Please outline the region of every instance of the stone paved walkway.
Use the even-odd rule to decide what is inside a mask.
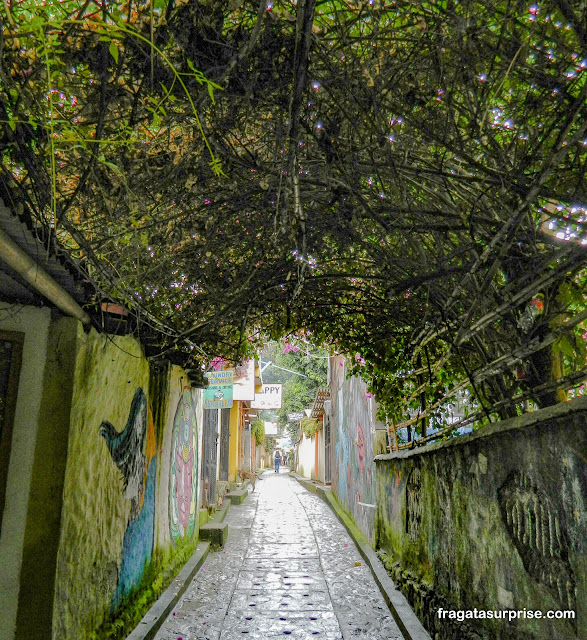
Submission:
[[[225,549],[210,554],[197,576],[156,636],[156,640],[232,640],[245,638],[259,640],[277,637],[378,640],[403,638],[390,613],[369,569],[364,563],[351,538],[327,505],[319,498],[305,489],[282,468],[281,473],[266,472],[242,505],[231,507],[227,515],[229,534]]]

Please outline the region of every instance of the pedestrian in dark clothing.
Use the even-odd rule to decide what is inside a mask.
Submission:
[[[275,453],[275,459],[274,457],[275,463],[275,472],[278,473],[279,473],[279,469],[281,460],[281,458],[279,450],[276,450]]]

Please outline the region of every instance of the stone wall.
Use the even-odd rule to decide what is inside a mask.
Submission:
[[[77,324],[77,343],[61,521],[61,531],[57,562],[53,619],[53,639],[63,640],[101,637],[120,614],[128,615],[140,595],[146,592],[153,594],[169,576],[167,571],[194,549],[198,533],[198,475],[201,446],[202,404],[200,393],[191,390],[185,373],[177,367],[150,368],[138,342],[133,337],[113,337],[91,331],[86,335]]]
[[[332,490],[343,507],[353,518],[356,524],[370,541],[374,542],[376,492],[374,455],[385,450],[385,431],[376,429],[381,426],[376,419],[376,404],[368,392],[366,383],[356,375],[347,379],[347,372],[344,358],[337,356],[330,359],[331,427],[333,449],[331,471]]]
[[[489,640],[568,640],[587,637],[587,504],[586,452],[587,448],[587,399],[580,399],[483,428],[475,433],[408,452],[384,455],[376,457],[378,500],[377,542],[387,567],[435,640],[481,638]],[[434,615],[439,607],[455,610],[574,610],[577,616],[572,622],[523,618],[511,621],[480,619],[466,620],[461,624]]]

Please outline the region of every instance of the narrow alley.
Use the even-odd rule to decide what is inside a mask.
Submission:
[[[354,640],[587,640],[587,0],[1,0],[0,10],[0,640],[209,640],[299,638]]]
[[[156,636],[156,640],[230,640],[243,637],[263,639],[286,635],[296,638],[322,637],[327,638],[398,639],[402,637],[370,572],[349,535],[327,505],[319,497],[303,488],[283,467],[279,474],[267,470],[242,505],[231,507],[227,516],[229,535],[224,549],[211,553],[186,593]]]

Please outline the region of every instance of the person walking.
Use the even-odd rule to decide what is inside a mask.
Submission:
[[[276,449],[274,458],[275,462],[275,472],[278,473],[279,473],[279,469],[281,460],[280,451]]]

